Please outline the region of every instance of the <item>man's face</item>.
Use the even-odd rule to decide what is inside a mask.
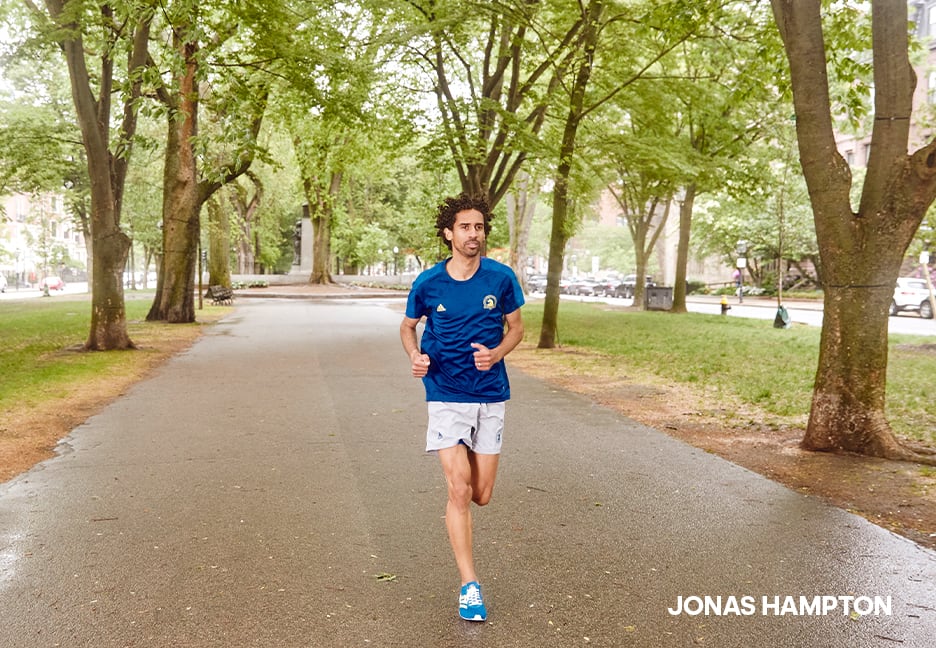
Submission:
[[[462,256],[471,258],[479,255],[483,249],[485,240],[485,234],[484,217],[478,210],[471,209],[458,212],[455,217],[455,221],[452,228],[445,230],[446,239],[451,241],[453,254],[458,254]]]

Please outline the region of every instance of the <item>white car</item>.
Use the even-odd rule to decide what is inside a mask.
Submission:
[[[903,311],[918,311],[921,317],[928,319],[933,319],[933,311],[930,299],[930,293],[925,280],[917,278],[898,278],[890,310],[890,315],[895,315]]]

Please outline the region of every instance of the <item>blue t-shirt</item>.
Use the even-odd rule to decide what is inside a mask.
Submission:
[[[513,271],[508,266],[482,256],[480,266],[472,277],[464,281],[455,280],[446,272],[447,259],[422,272],[413,283],[406,306],[406,316],[414,319],[427,318],[421,341],[421,352],[431,357],[428,372],[423,379],[427,401],[482,403],[498,402],[510,399],[509,381],[503,359],[487,371],[480,371],[475,367],[472,343],[479,343],[489,348],[495,348],[503,339],[505,316],[521,307],[525,302],[522,290]]]

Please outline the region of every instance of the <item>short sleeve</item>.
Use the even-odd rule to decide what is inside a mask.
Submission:
[[[414,283],[408,295],[405,313],[406,317],[413,319],[420,319],[423,315],[425,311],[425,306],[422,297],[422,292],[419,288],[419,285]]]
[[[508,285],[504,291],[503,302],[504,306],[503,313],[508,314],[513,312],[525,304],[525,299],[522,288],[512,269],[507,268],[506,273],[508,281]]]

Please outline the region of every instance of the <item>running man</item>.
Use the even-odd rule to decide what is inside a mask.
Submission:
[[[509,383],[503,358],[523,340],[523,326],[520,310],[525,297],[512,269],[483,255],[492,216],[485,200],[462,195],[446,199],[438,208],[437,233],[451,251],[451,257],[422,272],[413,283],[400,329],[402,344],[412,364],[412,376],[423,379],[428,407],[427,451],[438,454],[447,484],[446,526],[461,580],[459,617],[471,621],[486,621],[487,615],[473,561],[471,502],[484,507],[491,499],[498,465],[506,401],[510,398]],[[421,341],[417,341],[417,326],[424,317],[426,321]]]

